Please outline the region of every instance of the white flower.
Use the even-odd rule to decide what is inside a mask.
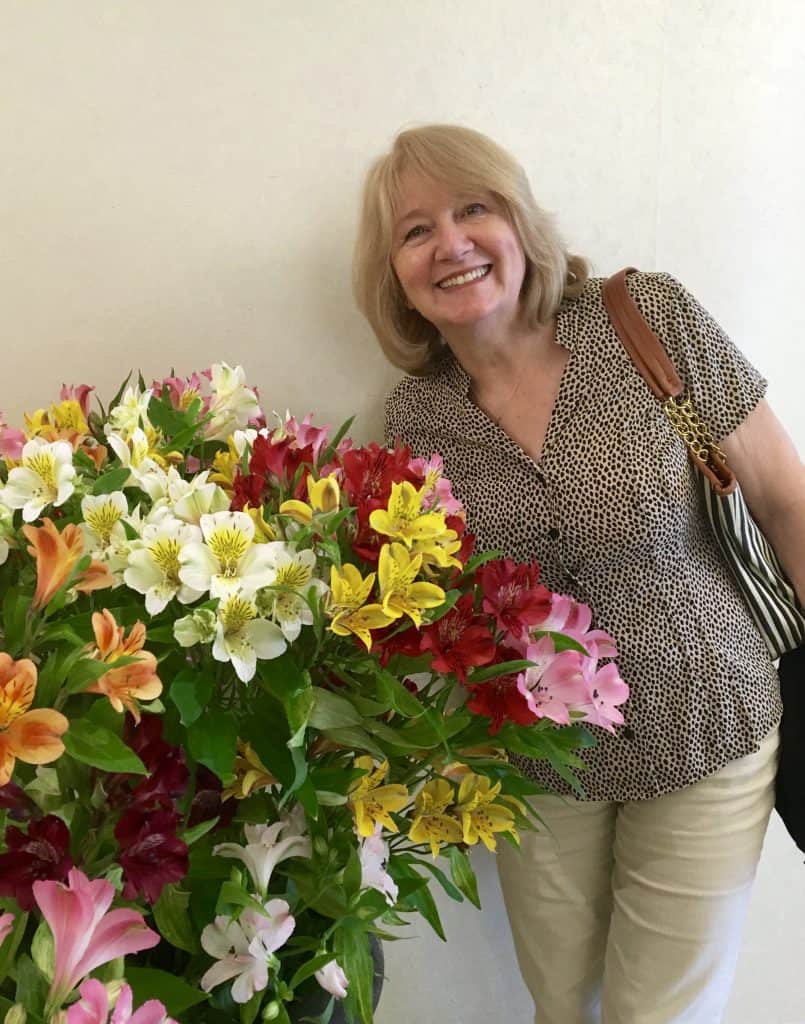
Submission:
[[[334,958],[314,973],[315,977],[320,986],[331,995],[338,999],[342,999],[346,997],[349,982],[347,976]]]
[[[300,821],[298,816],[288,816],[271,825],[245,825],[244,829],[247,841],[246,847],[233,843],[218,844],[212,849],[215,855],[239,859],[247,866],[256,887],[263,897],[266,893],[272,873],[278,863],[292,857],[310,857],[312,852],[310,839],[305,830],[304,820]],[[284,838],[278,838],[284,833]]]
[[[7,559],[9,551],[11,546],[10,541],[14,536],[13,519],[13,511],[5,505],[0,503],[0,565],[4,564]]]
[[[255,528],[253,520],[246,513],[223,511],[201,516],[200,524],[205,543],[191,543],[183,547],[180,558],[182,565],[179,574],[181,580],[197,591],[208,591],[212,597],[224,597],[239,589],[252,593],[266,585],[271,577],[269,559],[265,550],[266,544],[253,544]]]
[[[183,521],[198,525],[202,516],[228,510],[230,505],[230,498],[218,484],[207,482],[208,471],[205,471],[190,481],[185,481],[180,478],[176,483],[172,482],[169,488],[169,498],[173,506],[173,514]]]
[[[262,590],[259,596],[259,608],[278,623],[288,643],[294,642],[299,635],[302,625],[312,625],[313,615],[306,599],[312,589],[317,600],[329,590],[326,583],[314,576],[316,565],[316,555],[310,548],[298,551],[294,544],[278,541],[264,544],[271,574],[268,588]]]
[[[210,609],[196,609],[192,614],[178,619],[174,622],[173,631],[176,641],[183,647],[189,647],[201,643],[210,643],[215,639],[217,620],[217,615]]]
[[[72,461],[73,453],[71,445],[65,441],[48,442],[42,438],[36,437],[27,442],[22,449],[22,465],[11,469],[6,486],[0,490],[0,501],[11,509],[23,509],[23,520],[27,523],[33,522],[47,505],[61,506],[73,493],[76,472]]]
[[[222,598],[217,611],[218,620],[212,652],[215,659],[222,662],[230,661],[239,679],[248,683],[255,675],[257,658],[265,660],[277,657],[283,653],[287,646],[281,631],[275,624],[258,617],[257,609],[250,598],[238,591]]]
[[[213,393],[209,408],[212,417],[205,430],[207,438],[213,440],[225,440],[236,430],[245,428],[250,420],[260,415],[260,409],[255,392],[245,386],[245,371],[239,366],[233,368],[225,363],[211,365],[211,386]]]
[[[114,433],[107,433],[107,440],[123,466],[131,471],[131,475],[124,486],[131,486],[133,481],[150,495],[152,490],[158,497],[165,488],[164,479],[165,473],[149,455],[150,445],[145,432],[137,426],[127,440]]]
[[[392,906],[396,903],[398,895],[398,887],[385,869],[389,854],[388,844],[381,838],[382,825],[377,823],[374,833],[360,842],[359,855],[362,873],[361,880],[361,889],[372,888],[384,894],[388,903]]]
[[[122,491],[116,491],[111,493],[99,495],[87,495],[82,499],[81,506],[85,537],[88,543],[88,550],[103,552],[114,543],[122,543],[126,541],[126,535],[123,523],[128,514],[128,503]]]
[[[130,386],[125,392],[120,402],[110,413],[104,429],[107,435],[116,434],[121,434],[125,440],[129,440],[136,430],[141,427],[149,428],[151,424],[148,418],[148,406],[153,393],[150,389],[141,393],[136,387]]]
[[[127,586],[145,596],[145,605],[149,615],[158,615],[174,596],[185,605],[203,596],[203,591],[193,589],[182,581],[179,576],[181,551],[184,546],[192,542],[198,542],[202,536],[199,528],[166,516],[159,523],[144,526],[141,543],[128,556],[128,567],[124,573],[124,580]]]
[[[203,990],[208,992],[213,988],[235,977],[231,991],[232,999],[239,1004],[246,1004],[256,992],[264,991],[268,983],[268,968],[276,964],[275,951],[287,942],[295,927],[295,919],[289,914],[289,904],[280,898],[265,902],[265,915],[249,908],[243,911],[237,920],[224,916],[217,916],[213,924],[208,925],[202,930],[201,943],[204,950],[218,961],[203,976],[200,983]]]
[[[252,449],[257,436],[268,437],[268,431],[263,427],[259,431],[254,428],[248,428],[244,430],[235,430],[232,435],[232,444],[238,456],[242,457],[247,449]]]

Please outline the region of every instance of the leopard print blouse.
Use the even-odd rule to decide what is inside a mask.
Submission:
[[[557,315],[556,341],[570,351],[540,460],[535,462],[469,399],[469,377],[447,349],[434,375],[402,378],[387,399],[387,441],[402,438],[419,457],[440,451],[456,495],[465,505],[479,548],[495,548],[520,561],[538,560],[545,585],[591,605],[595,624],[614,635],[619,649],[618,665],[632,692],[623,710],[626,722],[614,736],[594,726],[597,745],[583,754],[588,767],[581,775],[587,799],[620,801],[652,798],[691,784],[752,751],[781,718],[777,672],[735,586],[698,503],[695,483],[685,449],[619,342],[601,301],[602,279],[592,279],[579,298],[566,302]],[[630,274],[627,285],[647,320],[664,343],[702,418],[718,441],[732,432],[762,398],[767,384],[703,308],[672,276],[662,273]],[[545,763],[515,757],[525,774],[559,792],[572,792]]]

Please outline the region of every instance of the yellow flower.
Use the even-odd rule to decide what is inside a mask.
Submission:
[[[0,786],[5,786],[10,780],[16,759],[34,765],[51,763],[62,755],[65,749],[61,738],[68,728],[68,720],[58,711],[43,708],[30,710],[35,695],[37,683],[37,668],[29,659],[13,660],[6,652],[0,652]]]
[[[402,810],[410,798],[406,787],[400,784],[381,785],[388,772],[389,764],[386,760],[376,768],[371,756],[362,756],[355,759],[354,766],[367,772],[352,785],[349,796],[349,805],[354,815],[357,829],[360,836],[365,838],[373,835],[377,821],[390,832],[398,832],[398,827],[390,816],[390,812]]]
[[[260,544],[276,540],[276,534],[272,527],[267,523],[264,517],[264,507],[253,508],[246,504],[243,510],[253,521],[255,525],[255,531],[253,539],[253,543]]]
[[[354,565],[346,564],[340,569],[331,565],[331,580],[330,613],[334,616],[328,629],[340,636],[356,635],[370,651],[372,640],[370,630],[382,628],[390,624],[398,616],[390,615],[377,603],[365,604],[374,584],[375,574],[371,574],[363,579],[359,571]]]
[[[235,779],[233,783],[222,791],[221,798],[223,802],[233,796],[238,800],[244,799],[252,793],[268,788],[276,783],[276,779],[260,759],[249,743],[238,740],[237,747],[237,756],[235,762]]]
[[[409,549],[414,541],[424,541],[431,540],[443,534],[446,529],[444,512],[422,512],[422,505],[425,495],[425,488],[417,489],[409,482],[404,481],[398,484],[393,483],[387,509],[377,509],[370,514],[370,525],[376,532],[403,542]]]
[[[460,784],[457,811],[460,815],[464,842],[468,845],[474,845],[480,840],[493,853],[496,849],[495,832],[510,832],[517,841],[518,837],[514,821],[514,813],[507,807],[500,803],[494,803],[501,789],[500,781],[493,785],[486,776],[473,773],[464,776]]]
[[[428,782],[418,794],[415,803],[415,816],[407,837],[414,843],[429,843],[433,858],[438,856],[441,845],[461,842],[463,837],[462,828],[456,818],[444,812],[453,801],[453,788],[446,779],[440,778]]]
[[[422,562],[422,554],[412,556],[403,544],[395,543],[383,546],[380,553],[378,571],[383,611],[394,620],[404,614],[409,616],[418,629],[421,625],[422,619],[421,612],[426,609],[437,607],[445,601],[445,594],[443,589],[432,583],[416,581]]]
[[[280,514],[290,516],[305,527],[311,523],[315,513],[320,512],[327,513],[338,509],[340,502],[340,490],[337,480],[333,474],[315,481],[309,475],[307,479],[307,485],[309,504],[297,499],[290,499],[283,502],[279,509]]]
[[[237,451],[232,437],[229,437],[227,450],[216,451],[213,461],[213,470],[208,477],[209,481],[217,483],[230,493],[233,489],[235,475],[242,462],[242,457]]]

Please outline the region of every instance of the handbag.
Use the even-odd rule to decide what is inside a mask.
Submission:
[[[805,613],[771,546],[752,518],[735,477],[722,452],[700,418],[663,345],[644,318],[627,288],[626,278],[635,268],[626,268],[604,281],[602,296],[607,313],[624,348],[658,400],[676,433],[685,445],[696,471],[695,478],[703,508],[719,547],[772,658],[780,658],[780,679],[784,711],[780,732],[780,756],[776,785],[776,808],[797,846],[805,852],[805,671]]]

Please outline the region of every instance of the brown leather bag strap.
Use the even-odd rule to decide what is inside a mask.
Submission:
[[[636,268],[627,267],[607,279],[603,285],[602,297],[609,316],[623,345],[636,367],[648,384],[655,396],[661,400],[679,395],[683,390],[683,385],[663,345],[649,326],[628,290],[626,280],[629,273],[636,272]]]
[[[629,356],[657,399],[661,401],[667,417],[687,448],[695,467],[703,474],[716,494],[723,496],[730,494],[736,486],[736,478],[727,464],[723,453],[703,426],[661,341],[649,326],[627,288],[626,279],[629,273],[636,272],[636,268],[626,267],[606,280],[602,288],[602,298],[615,331]]]

